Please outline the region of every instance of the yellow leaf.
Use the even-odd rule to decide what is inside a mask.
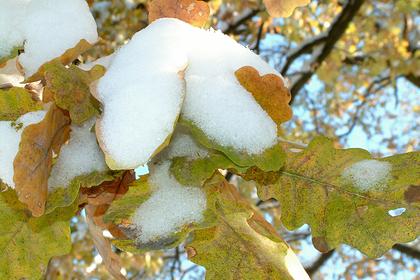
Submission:
[[[41,110],[42,108],[41,104],[32,98],[31,93],[27,90],[23,88],[14,87],[4,90],[0,89],[0,121],[15,121],[21,116],[29,112],[34,111]]]
[[[304,6],[308,4],[309,4],[310,0],[264,0],[264,4],[265,4],[270,15],[274,17],[290,17],[296,7]]]

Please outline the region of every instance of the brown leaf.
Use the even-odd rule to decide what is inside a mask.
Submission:
[[[89,204],[86,208],[86,219],[91,236],[95,246],[103,260],[103,262],[109,273],[116,279],[126,279],[121,273],[122,264],[120,257],[116,253],[112,251],[112,246],[110,241],[106,238],[103,235],[102,229],[95,224],[93,218],[94,210],[94,206],[89,206]]]
[[[264,0],[264,4],[265,4],[270,15],[274,17],[288,17],[292,14],[296,7],[304,6],[310,3],[310,0]]]
[[[177,18],[195,26],[201,27],[205,25],[209,17],[210,13],[210,9],[207,3],[203,1],[191,0],[154,0],[150,3],[149,10],[149,21],[150,23],[158,19],[163,18]]]
[[[52,105],[44,118],[41,122],[29,126],[25,128],[22,134],[19,149],[14,161],[14,180],[19,200],[27,205],[33,216],[38,217],[43,215],[48,192],[48,179],[52,166],[53,155],[59,153],[61,146],[69,139],[69,129],[70,121],[68,116],[60,109]]]
[[[269,74],[262,76],[260,76],[258,71],[254,68],[250,66],[246,66],[239,69],[235,72],[236,77],[242,86],[253,95],[254,98],[276,123],[278,126],[282,123],[291,119],[292,115],[292,111],[289,105],[291,98],[290,92],[284,84],[283,80],[278,76],[273,74]]]
[[[91,212],[91,217],[97,226],[103,229],[106,229],[111,232],[112,235],[117,238],[122,238],[126,236],[119,230],[117,226],[112,223],[106,223],[103,221],[103,217],[113,201],[123,196],[128,190],[131,183],[135,181],[135,174],[133,170],[130,170],[123,173],[120,177],[113,181],[104,182],[100,185],[96,187],[86,188],[81,188],[81,193],[86,196],[87,204],[86,209],[89,208]]]

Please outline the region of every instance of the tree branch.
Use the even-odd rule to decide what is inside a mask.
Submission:
[[[306,270],[309,276],[311,276],[315,274],[334,254],[336,250],[332,250],[328,252],[321,255],[310,267],[306,268]]]
[[[304,71],[303,74],[295,79],[290,88],[292,96],[292,103],[294,98],[300,90],[310,79],[325,59],[326,59],[333,49],[338,40],[341,38],[348,26],[355,16],[364,2],[364,0],[348,0],[342,11],[335,19],[330,27],[326,32],[307,42],[291,52],[289,54],[285,65],[281,71],[282,75],[287,76],[287,71],[295,60],[303,54],[308,53],[312,51],[313,55],[310,65],[310,71]]]
[[[223,29],[222,30],[223,33],[228,34],[233,33],[237,28],[251,19],[255,16],[260,12],[263,10],[259,9],[249,9],[240,16],[237,18],[230,24],[225,28]]]
[[[393,247],[393,249],[398,251],[406,255],[416,259],[420,259],[420,251],[412,247],[405,245],[399,244],[395,244]]]

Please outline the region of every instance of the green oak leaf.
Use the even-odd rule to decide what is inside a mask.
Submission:
[[[63,186],[55,187],[53,191],[49,192],[47,199],[45,212],[50,213],[57,208],[62,207],[66,207],[72,204],[76,200],[79,193],[80,188],[88,188],[100,185],[104,182],[108,181],[112,181],[121,175],[121,172],[94,172],[89,174],[79,176],[73,179],[68,186]]]
[[[283,223],[288,229],[293,230],[305,224],[310,224],[315,247],[324,252],[336,247],[343,243],[351,245],[371,257],[376,257],[380,256],[390,249],[395,243],[408,242],[416,238],[420,231],[419,193],[420,177],[420,153],[416,152],[404,154],[373,160],[371,155],[367,151],[360,149],[335,149],[332,141],[324,137],[316,137],[303,152],[289,153],[285,165],[279,172],[279,177],[277,182],[271,184],[258,186],[258,195],[263,200],[274,198],[280,202]],[[368,160],[375,166],[389,166],[390,170],[383,180],[367,187],[366,180],[372,180],[372,173],[378,170],[359,170],[359,180],[355,180],[345,175],[347,170],[356,164]],[[405,207],[405,212],[398,216],[391,216],[387,211]]]
[[[231,160],[221,153],[209,151],[208,157],[202,158],[197,159],[188,157],[177,157],[172,159],[171,170],[172,175],[183,185],[194,186],[201,186],[208,179],[212,177],[215,172],[219,169],[228,169],[235,170],[235,172],[241,171],[246,173],[246,168],[243,168],[234,164]]]
[[[46,85],[44,93],[47,99],[55,100],[57,106],[65,110],[69,111],[72,122],[77,124],[81,124],[94,116],[99,114],[100,103],[92,96],[89,85],[93,82],[101,77],[105,72],[105,67],[98,65],[94,66],[90,71],[85,71],[72,64],[69,68],[64,66],[58,61],[54,61],[44,65]]]
[[[237,151],[235,148],[223,146],[208,138],[203,131],[190,121],[180,118],[180,125],[184,126],[190,130],[191,134],[197,142],[209,149],[213,149],[221,152],[227,156],[234,164],[242,168],[247,168],[255,166],[265,171],[276,171],[280,169],[283,165],[285,160],[285,154],[281,146],[282,145],[276,145],[266,150],[260,155],[250,155],[244,152]]]
[[[40,279],[47,267],[50,257],[62,255],[69,253],[71,249],[70,228],[70,220],[73,216],[77,208],[73,205],[69,207],[60,209],[49,214],[38,218],[32,217],[24,204],[19,201],[14,190],[10,190],[0,193],[0,222],[2,226],[0,228],[0,279]]]
[[[33,100],[30,92],[23,88],[15,87],[7,89],[0,89],[0,121],[15,121],[21,116],[29,112],[40,110],[44,109],[43,108],[40,102]]]
[[[192,231],[192,241],[186,244],[186,250],[191,261],[206,267],[206,279],[292,279],[310,279],[291,249],[281,238],[276,231],[247,200],[243,198],[235,187],[227,183],[222,176],[216,175],[206,184],[214,195],[214,210],[218,222],[213,226]]]

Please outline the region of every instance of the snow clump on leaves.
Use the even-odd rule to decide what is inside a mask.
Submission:
[[[200,188],[183,186],[177,182],[175,178],[170,173],[170,161],[165,161],[150,168],[150,173],[149,182],[154,189],[150,198],[139,207],[133,217],[133,221],[139,232],[137,239],[139,243],[147,243],[159,238],[167,237],[176,232],[184,225],[200,222],[203,218],[203,213],[206,208],[206,197],[204,193]]]
[[[153,189],[151,197],[138,207],[133,217],[133,221],[138,231],[137,242],[144,243],[152,242],[159,238],[165,238],[178,231],[185,225],[193,223],[199,223],[204,219],[203,214],[207,207],[207,201],[206,196],[201,188],[192,186],[185,186],[179,183],[170,172],[171,160],[176,157],[203,158],[207,157],[208,152],[205,148],[198,145],[189,135],[177,130],[170,145],[161,153],[156,157],[156,161],[149,164],[150,174],[148,182]]]
[[[97,143],[95,133],[91,131],[93,124],[91,120],[82,126],[71,125],[71,130],[69,143],[62,147],[58,158],[52,169],[48,183],[50,191],[58,187],[67,187],[74,178],[79,176],[88,174],[94,172],[102,172],[107,170],[103,154]]]
[[[81,40],[85,40],[85,44],[94,44],[98,38],[96,23],[85,0],[62,0],[58,1],[54,0],[0,0],[0,62],[5,58],[17,55],[17,52],[12,54],[14,48],[24,46],[24,53],[19,56],[19,62],[23,66],[26,77],[33,76],[44,63],[61,56],[71,49],[77,46]]]
[[[90,43],[95,43],[98,37],[96,23],[85,0],[32,0],[27,7],[26,15],[23,24],[25,42],[24,46],[25,52],[20,56],[19,60],[25,70],[26,76],[34,74],[42,64],[62,55],[65,51],[76,46],[80,40],[84,39]]]
[[[165,18],[157,20],[143,30],[137,33],[129,43],[117,52],[107,72],[99,82],[98,89],[98,97],[104,106],[103,116],[98,122],[98,137],[102,148],[106,155],[108,165],[113,169],[121,169],[134,168],[144,164],[167,144],[169,138],[179,117],[184,119],[203,131],[208,138],[219,145],[249,154],[260,154],[277,143],[277,129],[276,124],[248,91],[240,84],[235,76],[235,71],[244,66],[253,66],[261,75],[273,74],[283,79],[277,72],[258,56],[229,37],[220,32],[200,29],[176,19]]]

